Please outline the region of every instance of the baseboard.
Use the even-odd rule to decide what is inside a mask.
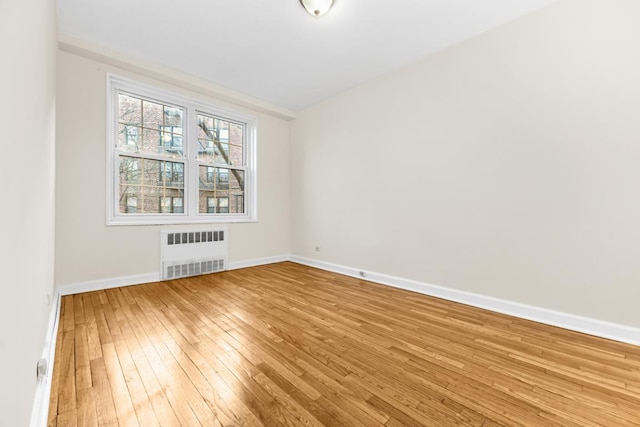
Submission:
[[[628,326],[561,312],[492,297],[420,282],[384,274],[297,256],[282,255],[229,263],[229,269],[232,270],[275,263],[289,261],[377,283],[444,299],[476,307],[570,330],[604,338],[640,346],[640,329]],[[59,286],[57,291],[61,295],[66,295],[159,281],[160,277],[159,273],[144,274],[105,279]]]
[[[118,277],[107,279],[102,279],[64,285],[58,285],[58,292],[63,296],[86,292],[96,291],[120,287],[160,281],[160,272],[156,272],[151,273]]]
[[[232,270],[281,262],[288,261],[397,288],[411,291],[533,321],[616,341],[640,346],[640,329],[519,303],[392,276],[297,256],[281,255],[231,263],[228,268]],[[72,294],[159,281],[160,273],[149,273],[60,286],[56,289],[50,314],[43,357],[48,360],[48,369],[46,379],[38,384],[31,419],[31,427],[46,427],[53,372],[60,308],[61,296]]]
[[[245,268],[276,263],[288,261],[290,260],[290,255],[281,255],[279,256],[268,257],[262,258],[254,259],[243,261],[233,262],[229,264],[229,270],[232,270]]]
[[[55,352],[60,311],[61,295],[56,291],[53,296],[46,333],[46,340],[42,355],[47,361],[47,371],[45,379],[39,381],[36,389],[36,393],[32,410],[30,425],[32,427],[45,427],[47,423],[48,414],[55,358]]]
[[[159,272],[150,273],[95,280],[63,285],[58,285],[58,292],[63,296],[86,292],[96,291],[126,286],[155,282],[162,280]],[[229,270],[233,270],[238,269],[287,261],[291,258],[289,255],[276,256],[233,262],[229,263]]]
[[[368,271],[297,256],[291,256],[289,261],[373,282],[448,300],[480,308],[570,330],[634,345],[640,345],[640,329],[628,326],[575,315],[496,298],[486,296],[439,286]]]

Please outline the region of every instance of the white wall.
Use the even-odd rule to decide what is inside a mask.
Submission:
[[[56,37],[56,1],[42,0],[2,0],[0,4],[0,43],[3,60],[0,69],[0,114],[3,152],[0,179],[3,185],[0,230],[2,241],[0,248],[1,290],[0,307],[0,426],[28,426],[36,389],[36,362],[43,354],[49,309],[47,294],[52,291],[54,259],[54,168]]]
[[[640,145],[640,3],[635,0],[563,0],[553,5],[301,112],[292,127],[292,254],[302,256],[640,328]]]
[[[289,150],[290,126],[288,121],[265,114],[241,108],[154,81],[144,76],[121,70],[94,60],[61,51],[59,55],[57,149],[57,198],[56,285],[65,285],[103,279],[159,272],[159,230],[167,228],[185,228],[185,226],[105,226],[106,192],[105,172],[106,132],[106,73],[110,72],[181,93],[198,97],[211,103],[258,116],[258,223],[230,224],[230,261],[235,262],[289,254]]]

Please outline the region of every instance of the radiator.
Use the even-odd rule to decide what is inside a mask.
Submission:
[[[226,270],[228,261],[228,233],[226,228],[218,228],[196,231],[160,231],[161,247],[161,280],[167,280],[216,272]]]

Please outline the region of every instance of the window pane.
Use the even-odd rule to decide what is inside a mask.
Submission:
[[[218,208],[218,212],[221,213],[229,213],[229,198],[227,197],[219,197],[217,198]]]
[[[228,190],[230,186],[230,180],[234,182],[237,190],[239,188],[236,178],[231,179],[230,176],[234,176],[235,173],[242,180],[244,171],[237,171],[232,169],[209,166],[199,166],[199,189],[204,190],[218,191],[221,190]]]
[[[179,213],[183,213],[184,181],[184,163],[153,160],[124,156],[120,156],[120,176],[119,206],[120,213]],[[133,197],[136,201],[136,208],[134,212],[131,203]]]
[[[171,197],[160,197],[160,209],[161,213],[171,213],[171,208],[172,204]]]
[[[228,197],[229,182],[231,170],[226,168],[221,168],[210,166],[199,166],[199,213],[223,213],[219,208],[218,199],[221,197]]]
[[[160,205],[161,213],[184,213],[183,204],[183,198],[174,196],[167,196],[165,197],[160,197]]]
[[[230,160],[229,151],[229,144],[226,142],[215,143],[214,152],[214,162],[224,164],[229,164]]]
[[[229,143],[229,122],[224,120],[218,119],[214,119],[214,131],[216,135],[221,142]]]
[[[129,184],[133,185],[141,183],[140,168],[140,159],[128,157],[120,157],[120,184]]]
[[[172,202],[173,212],[176,213],[182,213],[184,212],[183,205],[183,198],[181,197],[173,197]]]
[[[242,146],[244,141],[243,137],[244,125],[233,123],[230,124],[229,142],[234,145],[238,145]]]
[[[243,165],[243,147],[240,145],[230,145],[230,165],[240,166]]]
[[[199,128],[198,138],[202,138],[211,137],[212,139],[213,131],[213,118],[208,116],[199,115],[197,116],[198,124],[198,130]]]
[[[232,191],[237,191],[244,192],[244,171],[240,170],[231,169],[230,180],[229,186]]]
[[[217,205],[216,201],[215,192],[211,190],[201,189],[199,191],[199,203],[198,212],[202,214],[203,213],[216,213],[217,211],[216,207]]]
[[[229,203],[230,213],[244,213],[244,192],[232,191],[230,194],[230,198]]]
[[[228,190],[229,188],[229,169],[219,168],[214,168],[218,170],[217,171],[215,178],[216,188],[216,190]]]
[[[237,213],[244,213],[244,193],[230,193],[226,191],[200,191],[200,202],[199,213],[216,213],[220,214]]]
[[[161,134],[159,130],[151,130],[144,128],[143,131],[143,140],[141,149],[140,153],[157,154],[162,153],[161,144],[160,145],[161,138]]]
[[[182,110],[173,107],[165,106],[164,109],[164,126],[172,126],[176,128],[176,129],[180,129],[179,133],[182,133],[183,122],[182,115]]]
[[[207,213],[216,213],[216,206],[217,208],[216,198],[214,197],[207,197]]]
[[[141,137],[142,133],[141,128],[136,126],[123,124],[119,124],[118,139],[118,148],[124,151],[135,152],[140,152],[140,146],[142,139]]]
[[[144,100],[142,106],[143,110],[143,127],[148,129],[159,130],[164,124],[164,109],[162,104],[160,104]]]
[[[198,130],[198,159],[203,162],[209,163],[213,163],[214,159],[213,157],[215,144],[214,139],[213,118],[208,116],[197,114]]]
[[[160,162],[159,180],[162,186],[172,188],[184,188],[184,166],[182,163],[166,162]]]
[[[142,111],[141,107],[142,103],[141,99],[121,94],[118,95],[119,109],[119,123],[132,125],[137,126],[141,126]]]
[[[197,117],[198,123],[198,160],[205,163],[232,164],[238,166],[243,166],[243,155],[242,151],[243,137],[243,126],[221,119],[201,114]],[[232,140],[237,146],[232,148],[230,144]]]
[[[119,212],[125,214],[130,214],[138,212],[138,207],[140,191],[140,187],[136,186],[122,186],[122,184],[120,188],[119,201]]]
[[[226,168],[221,168],[210,166],[199,166],[199,213],[244,213],[244,171]]]
[[[175,126],[164,126],[160,128],[162,132],[160,137],[161,145],[158,151],[169,156],[182,157],[183,155],[183,143],[182,128]]]
[[[198,143],[198,157],[199,161],[206,163],[214,163],[214,156],[215,144],[213,139],[205,138],[199,138]]]
[[[142,153],[149,153],[165,155],[171,158],[183,158],[183,110],[127,95],[119,94],[118,100],[119,104],[118,143],[118,148],[123,151]]]
[[[216,168],[212,167],[204,166],[199,166],[199,190],[204,191],[214,191],[215,187],[215,178]]]
[[[137,208],[138,204],[137,197],[135,196],[127,196],[126,199],[126,212],[129,213],[137,213]]]

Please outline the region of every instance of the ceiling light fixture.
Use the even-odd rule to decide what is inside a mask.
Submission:
[[[333,4],[333,0],[300,0],[300,2],[307,12],[316,17],[319,17],[327,13]]]

